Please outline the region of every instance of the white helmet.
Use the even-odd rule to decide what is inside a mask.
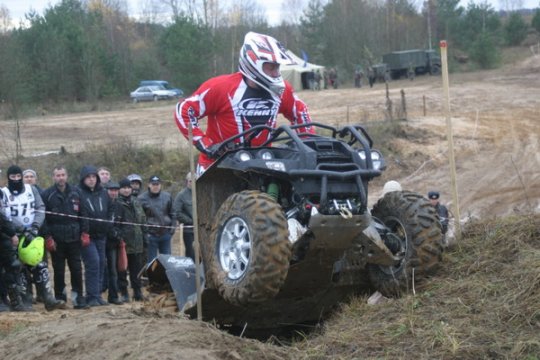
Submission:
[[[383,189],[382,194],[383,198],[387,193],[397,191],[402,191],[402,188],[399,182],[392,180],[389,181],[385,183]]]
[[[281,74],[277,77],[273,77],[266,74],[263,70],[263,64],[268,62],[278,64],[294,64],[292,58],[286,53],[286,49],[275,39],[267,35],[260,34],[253,32],[248,32],[245,36],[243,45],[240,50],[239,63],[239,70],[243,75],[268,91],[277,95],[281,96],[285,88],[285,84]]]

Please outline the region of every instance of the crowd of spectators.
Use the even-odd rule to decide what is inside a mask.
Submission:
[[[11,165],[7,172],[7,186],[0,189],[0,311],[31,311],[35,302],[43,302],[47,311],[66,308],[69,300],[74,309],[84,309],[97,306],[119,305],[132,301],[144,301],[143,286],[139,277],[141,270],[159,254],[171,254],[172,237],[180,223],[183,229],[186,256],[194,258],[193,243],[191,193],[191,174],[186,177],[186,188],[179,192],[175,200],[169,192],[162,190],[162,180],[159,175],[153,175],[148,180],[147,190],[143,189],[143,178],[137,174],[131,174],[114,181],[110,168],[87,165],[82,167],[78,178],[72,180],[65,166],[56,166],[51,172],[53,185],[45,189],[39,187],[37,173],[31,169],[22,170],[18,165]],[[65,280],[66,262],[70,273],[69,292]],[[53,273],[50,278],[47,270],[50,257]],[[33,296],[34,284],[37,297]],[[127,262],[121,261],[123,254]]]

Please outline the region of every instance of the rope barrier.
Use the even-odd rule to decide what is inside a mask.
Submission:
[[[52,215],[69,218],[76,219],[91,220],[91,221],[107,223],[120,224],[126,225],[141,226],[157,228],[170,229],[168,230],[177,229],[181,225],[185,228],[193,228],[193,225],[186,225],[181,223],[177,226],[168,226],[158,225],[143,223],[139,223],[120,221],[93,218],[89,217],[79,216],[54,212],[45,210],[36,209],[35,212],[43,213],[47,215]]]

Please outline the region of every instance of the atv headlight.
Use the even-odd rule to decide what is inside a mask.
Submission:
[[[366,160],[366,154],[364,150],[362,150],[358,152],[359,157],[363,160]]]
[[[286,168],[284,163],[280,161],[266,161],[265,163],[268,169],[279,171],[285,172],[286,170]]]
[[[239,160],[244,162],[252,159],[252,155],[249,152],[245,151],[241,151],[237,153],[236,156]]]
[[[257,155],[258,157],[264,160],[270,160],[274,159],[274,157],[273,153],[269,150],[264,149],[264,150],[259,151]]]
[[[371,152],[371,154],[374,170],[384,170],[386,167],[383,156],[377,151],[375,150]]]
[[[371,157],[374,169],[379,170],[384,168],[384,161],[382,156],[377,150],[373,150],[372,152],[371,150]],[[358,150],[358,154],[361,159],[365,161],[366,159],[366,154],[364,150],[360,150],[359,152]]]

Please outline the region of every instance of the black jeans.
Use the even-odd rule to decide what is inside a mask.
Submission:
[[[54,289],[56,298],[66,300],[65,287],[65,263],[67,262],[71,275],[71,285],[72,291],[76,292],[80,296],[84,296],[83,292],[82,271],[81,249],[81,245],[79,241],[69,242],[70,243],[60,242],[56,242],[56,251],[51,252],[52,263],[54,272]]]
[[[190,228],[189,231],[184,230],[183,233],[183,239],[185,247],[185,255],[186,257],[190,257],[194,262],[195,260],[195,254],[193,246],[194,240],[194,234],[193,232]]]
[[[118,299],[118,281],[117,260],[118,252],[116,247],[107,247],[106,251],[107,263],[106,272],[108,284],[108,300],[110,301],[114,299]]]
[[[138,274],[142,267],[142,253],[134,253],[132,254],[127,254],[129,275],[131,285],[132,289],[137,290],[141,289],[140,279],[139,281]]]

